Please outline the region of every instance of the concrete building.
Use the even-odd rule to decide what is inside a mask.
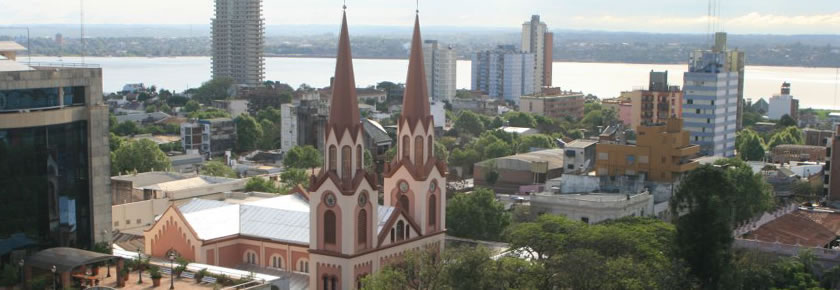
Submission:
[[[561,176],[564,172],[564,149],[550,149],[486,160],[475,164],[473,172],[474,183],[476,187],[485,187],[493,189],[497,193],[510,194],[515,193],[519,193],[521,187],[539,184],[543,184],[548,180]],[[494,184],[490,184],[487,180],[488,173],[494,171],[498,173],[498,179]]]
[[[798,145],[785,144],[779,145],[773,148],[771,152],[771,156],[772,162],[785,164],[793,161],[798,162],[824,162],[826,155],[826,146],[820,146]]]
[[[441,45],[435,40],[426,40],[423,46],[425,61],[425,67],[428,90],[433,101],[446,101],[450,102],[454,99],[456,92],[456,67],[457,55],[454,47]],[[444,124],[435,122],[442,126]]]
[[[781,93],[770,97],[769,102],[769,110],[766,116],[771,120],[780,120],[785,114],[791,117],[795,120],[799,120],[799,101],[791,95],[791,90],[790,83],[784,82],[781,88]]]
[[[584,116],[584,108],[585,102],[583,94],[579,92],[565,91],[555,88],[544,88],[541,93],[520,97],[520,111],[534,114],[558,120],[569,118],[575,120],[581,120]]]
[[[550,191],[531,195],[530,203],[533,211],[538,215],[543,214],[563,215],[571,220],[581,221],[588,224],[594,224],[610,220],[616,220],[626,217],[635,216],[639,217],[654,216],[654,196],[646,192],[635,194],[585,193],[577,194],[555,194]]]
[[[281,107],[281,150],[286,153],[299,144],[298,141],[298,123],[297,106],[290,104],[283,104]]]
[[[830,130],[820,130],[808,128],[803,129],[805,145],[815,146],[819,146],[826,147],[828,139],[833,138],[835,132]]]
[[[535,79],[535,59],[533,53],[525,53],[517,51],[513,46],[500,46],[496,49],[475,53],[472,57],[472,90],[484,92],[491,97],[518,104],[522,95],[530,95],[536,92],[534,83]]]
[[[699,146],[691,145],[689,141],[689,132],[684,130],[682,126],[683,121],[679,119],[670,119],[664,124],[639,127],[637,133],[637,145],[609,144],[598,144],[596,148],[597,155],[596,170],[598,176],[625,176],[644,175],[649,181],[662,182],[672,182],[676,180],[683,174],[695,169],[700,164],[694,158],[700,150]]]
[[[668,83],[668,72],[658,72],[650,71],[650,83],[647,90],[636,90],[629,92],[622,92],[620,99],[629,100],[631,107],[631,121],[628,125],[634,130],[638,127],[642,125],[664,123],[667,119],[674,118],[682,118],[683,93],[678,86],[670,86]]]
[[[212,78],[232,78],[237,85],[258,86],[262,85],[264,78],[264,46],[265,42],[264,33],[264,19],[262,15],[262,0],[215,0],[215,18],[211,19],[212,53]]]
[[[182,145],[185,151],[192,150],[197,150],[203,155],[213,157],[225,155],[225,151],[229,151],[233,150],[237,138],[235,122],[231,118],[218,118],[217,119],[199,120],[181,124],[181,131]]]
[[[835,125],[835,135],[831,138],[827,139],[826,146],[826,155],[824,173],[824,183],[825,195],[829,201],[840,201],[840,139],[837,138],[840,136],[840,125]]]
[[[565,152],[564,163],[566,167],[564,173],[569,174],[586,174],[591,171],[594,167],[596,155],[596,147],[598,141],[581,139],[570,142],[564,148]]]
[[[706,155],[729,157],[735,157],[735,140],[738,127],[738,112],[741,107],[739,103],[743,76],[739,71],[738,62],[733,63],[732,57],[743,60],[743,54],[726,50],[726,33],[717,33],[715,45],[712,50],[699,50],[692,53],[689,65],[689,71],[684,74],[684,87],[683,118],[685,122],[685,129],[691,132],[691,142],[701,146],[701,154]]]
[[[245,113],[248,113],[249,101],[247,100],[235,99],[237,100],[213,100],[211,104],[213,107],[229,113],[232,118],[236,118]]]
[[[382,125],[374,120],[364,119],[362,120],[365,136],[365,144],[364,148],[370,153],[372,158],[376,165],[377,172],[380,172],[384,168],[384,164],[386,161],[386,153],[393,145],[393,141],[390,136]]]
[[[611,109],[615,111],[619,120],[626,126],[632,126],[634,123],[633,107],[632,103],[628,98],[624,97],[618,97],[620,98],[606,99],[602,100],[601,103],[602,107],[607,109]]]
[[[553,47],[553,33],[549,32],[545,23],[540,21],[540,15],[533,15],[530,21],[523,23],[521,37],[521,51],[533,54],[535,59],[534,66],[534,92],[538,92],[544,87],[552,87],[552,81]]]
[[[102,70],[94,65],[59,63],[24,64],[16,61],[16,53],[26,49],[13,42],[0,42],[0,173],[0,219],[3,225],[0,235],[0,264],[15,262],[30,254],[46,248],[57,247],[91,248],[97,242],[108,242],[111,238],[111,198],[109,191],[110,161],[108,131],[108,108],[103,99],[102,82]]]

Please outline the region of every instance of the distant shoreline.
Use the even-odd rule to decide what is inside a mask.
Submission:
[[[645,65],[687,65],[687,63],[652,63],[638,62],[616,61],[603,61],[581,60],[554,60],[553,63],[576,63],[597,64],[601,63],[606,64],[622,64]],[[88,57],[111,58],[171,58],[204,57],[212,57],[208,55],[183,55],[179,56],[85,56]],[[826,66],[776,65],[754,64],[747,64],[748,67],[772,67],[795,68],[837,69],[837,67]],[[300,58],[323,59],[331,59],[336,56],[320,55],[267,55],[266,58]],[[408,58],[386,57],[377,57],[365,56],[363,57],[354,57],[354,60],[408,60]],[[32,55],[32,57],[57,57],[59,56],[41,55]],[[22,54],[17,57],[21,60],[26,59],[27,55]],[[80,57],[80,55],[65,55],[61,57]],[[459,58],[458,61],[472,61],[469,59]]]

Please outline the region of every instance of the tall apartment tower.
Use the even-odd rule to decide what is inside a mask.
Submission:
[[[834,130],[834,135],[829,137],[824,140],[826,145],[826,158],[824,168],[824,193],[826,198],[830,201],[836,201],[840,200],[840,175],[840,154],[840,138],[840,125],[835,125]]]
[[[549,32],[545,23],[540,21],[540,15],[533,15],[530,21],[524,23],[521,36],[521,50],[526,53],[532,53],[535,57],[535,71],[534,92],[539,92],[542,87],[552,87],[552,81],[553,45],[553,33]]]
[[[110,242],[112,233],[108,123],[108,108],[102,97],[102,68],[88,65],[59,65],[41,64],[34,66],[15,62],[15,51],[23,51],[23,47],[13,42],[0,42],[0,128],[0,219],[4,225],[0,231],[0,267],[9,262],[15,263],[27,254],[53,247],[91,248],[97,242]]]
[[[425,57],[425,64],[426,78],[428,81],[428,90],[431,98],[435,101],[447,101],[451,102],[456,93],[456,52],[452,46],[445,46],[440,44],[435,40],[425,40],[423,47]]]
[[[689,71],[684,74],[684,99],[682,112],[685,123],[685,129],[691,132],[691,142],[701,146],[701,154],[712,156],[735,157],[735,141],[739,112],[743,76],[738,67],[740,61],[733,61],[733,57],[743,60],[743,53],[732,53],[726,50],[726,38],[724,33],[717,33],[715,45],[712,50],[697,50],[692,53],[689,62]]]
[[[257,86],[263,83],[264,77],[264,19],[262,15],[262,0],[215,0],[215,17],[212,21],[212,72],[213,78],[220,78],[225,77],[233,79],[236,84],[247,86]]]
[[[475,91],[482,91],[491,97],[505,100],[518,105],[521,96],[534,94],[538,87],[534,85],[536,78],[534,68],[535,54],[519,52],[512,46],[499,46],[497,49],[475,53],[472,58],[472,72],[471,88]]]

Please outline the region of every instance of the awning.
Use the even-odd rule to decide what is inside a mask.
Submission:
[[[52,248],[41,251],[29,257],[25,261],[25,265],[40,269],[49,270],[55,265],[57,273],[68,272],[80,266],[94,264],[94,263],[107,261],[118,257],[111,255],[94,252],[80,249],[64,247]]]

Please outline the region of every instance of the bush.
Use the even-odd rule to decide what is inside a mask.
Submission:
[[[195,273],[194,277],[196,281],[197,282],[201,282],[202,279],[209,274],[207,269],[205,268],[203,269],[202,269],[196,273]]]
[[[11,287],[19,283],[20,281],[20,272],[18,267],[10,264],[7,264],[0,273],[0,286]]]
[[[158,279],[162,278],[162,275],[158,266],[154,265],[150,265],[148,268],[149,273],[152,279]]]

